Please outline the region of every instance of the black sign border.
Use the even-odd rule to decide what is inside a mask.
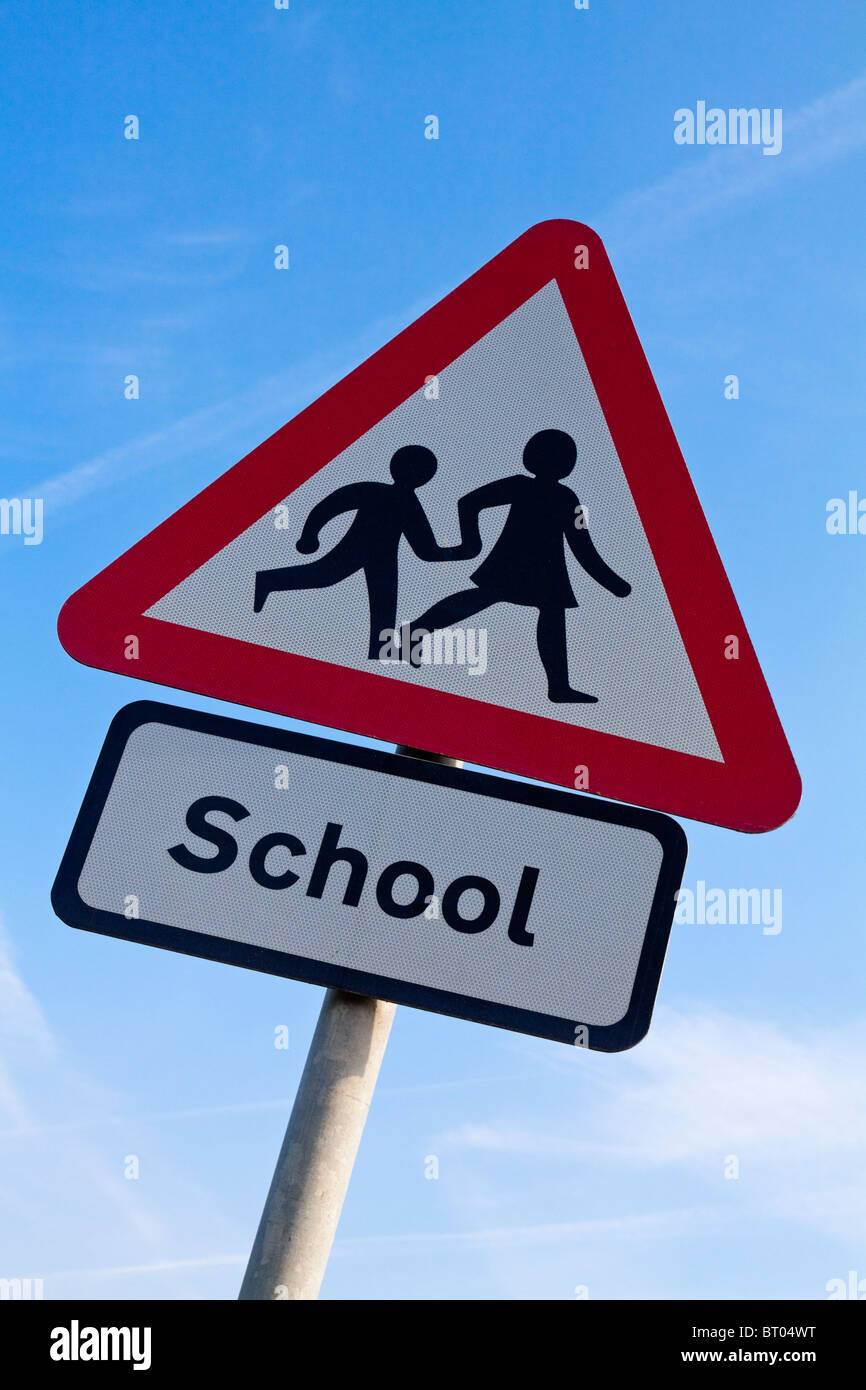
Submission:
[[[430,1011],[574,1045],[578,1028],[585,1025],[591,1050],[621,1051],[636,1045],[648,1032],[687,854],[687,839],[680,825],[661,813],[402,755],[144,699],[123,707],[111,722],[52,889],[51,900],[56,915],[67,924],[80,929],[326,987],[334,987]],[[141,725],[153,722],[458,790],[473,794],[646,831],[660,841],[663,857],[628,1010],[616,1024],[598,1026],[477,999],[179,928],[90,907],[78,894],[78,881],[129,737]]]

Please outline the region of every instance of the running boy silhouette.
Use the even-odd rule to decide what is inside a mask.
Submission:
[[[340,487],[312,508],[295,548],[304,555],[318,550],[320,530],[339,514],[355,511],[355,517],[344,536],[329,553],[312,563],[256,572],[253,612],[260,613],[270,593],[331,586],[363,569],[370,605],[369,659],[378,661],[383,641],[395,632],[398,590],[398,553],[403,536],[422,561],[473,558],[464,546],[439,547],[415,490],[430,481],[438,468],[435,454],[425,446],[411,445],[396,450],[389,464],[394,483],[360,482]]]
[[[565,563],[564,541],[588,575],[618,598],[628,596],[632,587],[605,564],[596,550],[578,512],[581,504],[573,491],[560,482],[574,468],[577,452],[573,438],[562,430],[550,429],[533,434],[523,450],[523,464],[529,476],[515,475],[482,486],[463,497],[458,504],[462,544],[454,558],[474,558],[482,550],[478,522],[482,509],[510,505],[503,529],[486,559],[471,577],[473,586],[436,603],[412,625],[412,649],[417,654],[422,633],[447,628],[496,603],[505,602],[538,608],[537,647],[548,681],[548,698],[555,703],[596,703],[597,697],[574,689],[569,685],[565,609],[578,607]]]

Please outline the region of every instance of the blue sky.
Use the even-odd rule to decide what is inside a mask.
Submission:
[[[140,695],[257,716],[74,665],[53,631],[61,602],[85,581],[526,228],[551,215],[588,221],[605,240],[804,776],[804,803],[786,828],[755,838],[690,822],[686,886],[782,888],[784,926],[675,926],[651,1036],[633,1052],[608,1057],[400,1008],[323,1290],[323,1297],[570,1299],[581,1285],[595,1298],[824,1297],[827,1280],[866,1272],[863,866],[863,583],[866,537],[827,535],[827,500],[866,490],[863,451],[864,18],[858,3],[731,2],[724,7],[551,0],[421,4],[241,0],[175,7],[145,0],[134,5],[33,3],[4,11],[2,33],[7,209],[0,330],[5,416],[0,443],[1,494],[46,499],[43,544],[0,535],[4,795],[0,804],[0,1275],[44,1277],[46,1297],[234,1298],[320,1003],[318,989],[69,930],[52,915],[48,892],[110,717]],[[698,103],[783,109],[783,151],[674,144],[674,111]],[[273,270],[275,244],[290,245],[291,271]],[[140,400],[123,399],[126,374],[141,376]],[[140,116],[140,140],[122,138],[127,114]],[[740,400],[724,400],[726,374],[740,376]],[[424,116],[439,116],[440,140],[424,140]],[[290,1028],[289,1052],[273,1048],[277,1025]],[[139,1180],[123,1178],[127,1154],[139,1156]],[[424,1179],[431,1153],[441,1177]]]

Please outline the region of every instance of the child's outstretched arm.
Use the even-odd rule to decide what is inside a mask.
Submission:
[[[605,563],[593,544],[586,526],[575,525],[571,516],[565,528],[565,537],[572,552],[583,569],[600,585],[617,597],[627,597],[631,591],[631,585],[623,579]],[[581,510],[577,502],[575,516]]]
[[[493,507],[508,505],[515,501],[514,478],[505,478],[481,486],[461,498],[458,504],[458,513],[461,536],[461,545],[455,548],[456,553],[451,556],[455,559],[472,559],[480,554],[482,547],[479,528],[480,511]]]
[[[297,542],[296,549],[303,554],[314,553],[318,548],[320,531],[328,522],[337,516],[348,511],[356,510],[362,504],[364,484],[355,483],[340,487],[313,507],[302,529],[301,535]]]

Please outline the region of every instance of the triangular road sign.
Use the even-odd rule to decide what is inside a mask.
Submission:
[[[641,346],[600,239],[581,223],[552,220],[534,227],[70,598],[59,617],[60,638],[69,654],[92,666],[742,830],[767,831],[792,816],[800,796],[800,781],[768,690]]]

